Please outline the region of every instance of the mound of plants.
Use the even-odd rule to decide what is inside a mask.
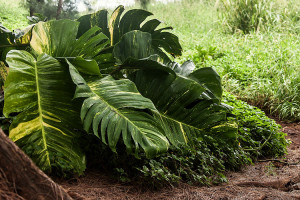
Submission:
[[[181,180],[204,184],[226,180],[222,172],[226,169],[237,169],[244,164],[250,163],[253,155],[281,155],[285,153],[286,143],[283,134],[279,132],[276,124],[266,122],[266,117],[262,114],[260,120],[266,123],[255,124],[256,120],[251,108],[249,112],[234,99],[234,107],[242,106],[242,113],[236,113],[233,107],[224,103],[220,76],[212,67],[196,69],[192,61],[186,61],[181,65],[173,61],[174,57],[181,55],[182,49],[177,37],[169,31],[171,27],[158,28],[161,23],[158,19],[145,20],[153,13],[138,9],[129,10],[123,14],[125,8],[119,5],[109,18],[106,10],[83,16],[76,21],[70,20],[63,20],[40,22],[17,34],[1,26],[0,39],[1,63],[9,67],[9,72],[4,84],[4,104],[3,113],[6,119],[10,119],[9,137],[45,172],[62,176],[79,175],[83,174],[87,163],[105,162],[104,167],[110,168],[116,163],[116,172],[126,179],[126,175],[133,172],[133,168],[139,172],[142,179],[150,178],[151,182],[159,181],[173,183]],[[242,115],[253,117],[253,123],[247,124],[250,120],[241,122]],[[255,131],[256,125],[263,131]],[[268,132],[263,127],[268,127]]]
[[[263,111],[244,102],[236,99],[236,97],[226,92],[223,96],[223,102],[235,108],[232,111],[233,116],[228,118],[229,122],[237,123],[238,127],[237,139],[233,142],[226,140],[226,137],[215,137],[215,130],[207,131],[207,134],[200,138],[193,138],[194,145],[181,145],[177,147],[171,146],[168,152],[162,154],[158,157],[154,158],[150,158],[142,157],[138,159],[125,153],[120,149],[117,154],[112,154],[104,144],[99,146],[93,137],[85,140],[83,144],[92,144],[87,154],[90,158],[89,167],[94,168],[99,168],[119,179],[125,182],[134,181],[140,184],[145,184],[150,185],[155,188],[167,185],[173,185],[183,181],[191,184],[204,185],[216,184],[227,181],[225,172],[229,170],[238,170],[244,165],[253,163],[259,158],[279,157],[285,154],[288,143],[285,138],[286,135],[280,131],[280,126],[273,120],[267,117]],[[99,152],[95,155],[91,152]]]

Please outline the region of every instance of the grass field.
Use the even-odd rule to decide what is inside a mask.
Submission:
[[[276,8],[277,12],[270,10],[271,15],[277,17],[277,23],[273,22],[265,26],[265,31],[258,31],[248,34],[244,34],[238,31],[231,33],[227,33],[220,1],[216,4],[214,0],[183,0],[179,2],[171,3],[166,5],[157,3],[149,6],[149,10],[154,13],[155,18],[162,20],[169,26],[174,27],[174,33],[179,37],[184,50],[183,56],[176,60],[182,62],[188,59],[194,60],[198,67],[213,66],[222,77],[225,90],[235,95],[240,99],[244,100],[263,109],[267,112],[282,119],[295,121],[300,120],[300,27],[300,4],[298,1],[274,0],[277,4],[282,6]],[[0,0],[0,22],[9,29],[23,28],[28,25],[26,17],[29,13],[22,4],[23,0],[18,0],[13,3],[4,0]]]
[[[11,30],[20,28],[21,29],[26,27],[27,25],[28,27],[28,21],[25,17],[29,15],[29,10],[25,9],[24,4],[24,0],[15,0],[11,1],[4,0],[0,0],[0,23],[2,23],[2,25]]]
[[[299,34],[300,20],[287,18],[287,14],[283,14],[282,20],[278,23],[268,27],[266,31],[258,31],[247,34],[239,32],[232,34],[225,31],[224,21],[221,10],[220,5],[216,5],[214,1],[199,1],[187,0],[181,2],[171,3],[167,5],[159,4],[150,7],[150,11],[153,12],[155,17],[174,27],[174,31],[179,37],[184,50],[183,56],[177,60],[181,62],[187,59],[193,60],[197,63],[197,67],[204,67],[210,66],[214,67],[223,78],[224,89],[234,94],[239,98],[259,107],[264,109],[267,112],[286,120],[300,120],[300,36]],[[299,3],[294,3],[295,12],[300,10]],[[285,2],[286,7],[291,7]],[[286,8],[279,8],[283,10]]]

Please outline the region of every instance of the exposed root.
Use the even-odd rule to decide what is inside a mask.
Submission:
[[[285,165],[296,165],[300,164],[300,160],[297,162],[290,163],[290,162],[280,160],[276,159],[268,159],[264,160],[259,160],[256,162],[277,162],[281,163]]]
[[[297,177],[290,179],[291,178],[284,179],[280,179],[275,181],[263,182],[254,181],[246,182],[240,182],[235,184],[235,185],[243,187],[260,187],[277,189],[283,191],[289,191],[294,190],[298,187],[296,186],[300,181],[300,173]]]

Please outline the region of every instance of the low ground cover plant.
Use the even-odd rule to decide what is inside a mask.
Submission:
[[[9,66],[9,72],[4,84],[4,104],[3,113],[6,119],[12,120],[9,131],[10,138],[27,153],[40,168],[49,173],[65,176],[84,173],[86,162],[101,162],[105,157],[109,161],[105,166],[109,168],[116,164],[116,171],[124,180],[135,169],[143,177],[149,178],[153,184],[157,181],[173,183],[182,180],[194,183],[207,184],[224,181],[223,170],[228,169],[236,169],[251,162],[251,158],[264,154],[272,156],[284,155],[287,143],[277,125],[266,121],[266,117],[260,113],[260,121],[255,119],[253,112],[260,112],[237,102],[233,97],[226,102],[222,100],[223,94],[220,75],[211,67],[204,67],[197,69],[192,61],[186,61],[181,65],[175,62],[173,58],[181,55],[182,49],[177,36],[170,32],[171,27],[161,28],[161,22],[156,19],[146,20],[152,13],[138,9],[133,9],[124,13],[124,7],[120,6],[109,16],[106,10],[83,16],[76,21],[70,20],[63,20],[40,22],[17,34],[1,26],[0,41],[1,64]],[[245,121],[241,120],[241,115],[246,115],[250,118]],[[235,113],[234,107],[242,107],[240,111]],[[270,128],[268,133],[263,127]],[[256,125],[260,131],[256,131]]]

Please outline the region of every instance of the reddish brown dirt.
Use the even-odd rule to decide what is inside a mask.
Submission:
[[[227,172],[228,183],[217,186],[207,187],[199,187],[182,184],[173,188],[165,188],[161,190],[155,191],[143,188],[136,185],[121,184],[111,179],[107,176],[99,172],[91,171],[87,172],[85,176],[80,178],[67,181],[58,181],[62,186],[70,192],[79,194],[84,199],[88,199],[95,200],[99,199],[104,200],[114,199],[119,200],[120,199],[136,200],[140,199],[145,200],[156,199],[189,200],[200,199],[207,200],[212,199],[225,200],[229,199],[246,200],[287,200],[300,199],[300,123],[285,124],[281,123],[283,131],[288,134],[288,137],[292,142],[288,150],[288,154],[286,157],[276,161],[269,161],[265,160],[244,168],[239,172]]]

